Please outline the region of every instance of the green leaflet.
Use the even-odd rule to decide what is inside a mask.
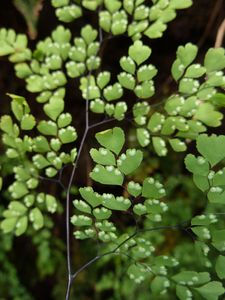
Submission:
[[[157,112],[155,112],[151,117],[149,120],[147,127],[150,131],[155,132],[159,131],[162,127],[162,125],[165,121],[165,116]]]
[[[108,242],[115,241],[117,238],[116,234],[112,232],[107,233],[103,231],[100,231],[99,234],[99,239],[104,242],[106,243]]]
[[[87,9],[95,11],[99,4],[99,1],[95,0],[97,1],[93,0],[95,1],[86,0],[83,0],[82,3],[83,7],[87,8]]]
[[[139,216],[143,215],[147,213],[147,209],[146,206],[140,203],[138,204],[136,204],[133,209],[134,213],[138,215]]]
[[[104,71],[105,72],[100,72],[98,76],[97,77],[97,85],[98,85],[100,89],[102,89],[109,83],[111,76],[110,72]]]
[[[103,206],[104,206],[109,209],[114,210],[127,211],[131,204],[130,200],[123,197],[115,197],[114,195],[110,194],[104,194],[102,195],[103,199]]]
[[[166,204],[165,203],[155,199],[148,199],[144,201],[144,205],[140,203],[135,205],[133,209],[135,214],[139,215],[140,216],[146,214],[148,214],[148,218],[155,222],[158,222],[162,220],[161,214],[168,210],[168,208]]]
[[[44,134],[45,135],[51,135],[56,136],[57,134],[57,127],[56,123],[55,123],[51,121],[44,121],[44,120],[40,122],[37,127],[40,133]]]
[[[157,73],[158,72],[156,68],[152,65],[144,65],[140,67],[137,72],[138,81],[142,82],[143,81],[148,81],[152,79]]]
[[[135,118],[134,117],[135,122],[139,125],[145,125],[147,120],[147,118],[146,116],[150,110],[150,107],[147,102],[137,102],[133,107],[133,114]]]
[[[118,127],[114,127],[116,128],[111,129],[101,132],[97,133],[96,136],[97,141],[104,147],[110,150],[116,154],[118,155],[122,148],[125,142],[125,138],[124,133],[122,129]]]
[[[57,123],[59,128],[62,128],[67,126],[70,125],[71,121],[72,123],[72,117],[70,113],[62,113],[58,118]]]
[[[90,152],[90,154],[94,162],[98,163],[96,164],[107,165],[115,165],[116,163],[115,157],[113,153],[109,150],[105,148],[100,148],[99,150],[95,149],[91,149]]]
[[[135,283],[140,283],[144,280],[148,273],[146,268],[143,265],[139,264],[132,264],[128,269],[128,271],[127,271],[130,278],[131,279],[135,281]]]
[[[200,272],[200,273],[193,271],[183,271],[172,277],[174,281],[175,281],[184,285],[187,285],[192,286],[192,285],[196,286],[206,283],[210,281],[210,277],[209,273],[205,272]]]
[[[151,50],[148,46],[144,46],[142,42],[140,41],[135,41],[133,45],[129,49],[129,56],[139,65],[148,59],[151,54]]]
[[[74,233],[75,238],[81,240],[83,240],[89,238],[93,238],[95,235],[95,231],[91,229],[88,228],[88,229],[81,231],[83,230],[76,230]]]
[[[11,104],[11,108],[14,115],[17,119],[17,120],[21,121],[24,114],[29,114],[30,110],[30,109],[27,102],[24,97],[19,96],[12,94],[8,94],[10,93],[6,94],[12,99]]]
[[[114,232],[116,231],[116,227],[112,224],[114,223],[107,221],[109,220],[105,220],[101,222],[96,222],[96,227],[102,231],[107,232]]]
[[[13,125],[12,118],[10,116],[4,115],[6,116],[2,116],[0,122],[0,126],[1,130],[8,134],[9,135],[13,137],[17,137],[19,133],[18,125],[17,127],[14,123]]]
[[[223,136],[217,136],[213,135],[209,136],[205,135],[200,135],[198,139],[197,140],[197,148],[200,153],[208,160],[212,167],[214,166],[222,160],[225,156],[224,152],[225,148],[225,137]]]
[[[145,147],[149,145],[150,141],[150,135],[148,131],[149,130],[147,130],[143,128],[138,128],[137,131],[137,137],[139,144],[143,147]]]
[[[214,214],[209,214],[211,215],[200,215],[193,218],[191,222],[192,225],[207,226],[211,224],[212,223],[216,223],[218,220]]]
[[[41,136],[36,137],[33,141],[34,145],[34,151],[43,153],[49,151],[50,151],[50,147],[48,141],[45,137]]]
[[[218,127],[220,124],[221,126],[221,121],[223,117],[223,115],[219,112],[215,111],[213,106],[209,103],[205,103],[201,105],[195,115],[196,118],[204,123],[209,126],[214,127]]]
[[[196,92],[197,92],[198,89],[200,84],[199,84],[198,80],[195,80],[191,78],[184,78],[180,80],[179,87],[179,92],[185,94],[192,94]]]
[[[38,230],[44,226],[44,220],[43,215],[39,208],[35,208],[31,210],[29,214],[29,218],[30,220],[33,224],[34,229],[37,230]]]
[[[96,165],[90,174],[90,177],[97,182],[108,185],[122,185],[124,178],[122,174],[117,167],[116,169],[115,167],[110,165],[105,167],[101,165]]]
[[[193,294],[192,293],[188,287],[182,285],[178,285],[177,283],[176,288],[176,293],[177,297],[181,300],[184,300],[190,297],[192,297]]]
[[[79,191],[81,195],[88,203],[89,204],[93,207],[100,206],[98,205],[102,204],[103,199],[98,193],[94,192],[92,188],[91,187],[87,187],[85,188],[80,188]]]
[[[71,223],[76,226],[90,226],[92,223],[92,219],[89,217],[83,215],[79,215],[79,216],[74,215],[71,219]]]
[[[224,180],[225,176],[224,173],[224,169],[218,170],[216,173],[214,170],[210,170],[210,166],[213,167],[221,161],[225,157],[221,150],[223,141],[223,136],[216,136],[214,135],[210,136],[204,135],[200,135],[197,139],[197,146],[198,150],[204,157],[200,156],[196,158],[193,154],[188,154],[185,159],[186,168],[193,173],[193,180],[195,184],[201,191],[206,192],[207,190],[207,195],[209,202],[216,204],[224,204],[224,197],[225,193],[224,188]],[[213,152],[209,147],[214,147]]]
[[[132,245],[132,254],[134,258],[134,259],[139,260],[149,257],[154,251],[156,249],[153,247],[151,242],[143,238],[137,238],[135,242],[136,242],[136,245]]]
[[[95,113],[102,114],[100,113],[104,113],[105,107],[104,101],[103,101],[100,99],[96,99],[92,101],[91,100],[90,109],[91,111]]]
[[[186,168],[191,172],[197,175],[207,176],[209,173],[209,165],[207,161],[202,157],[200,155],[197,159],[194,155],[190,154],[188,154],[185,159]]]
[[[89,100],[95,99],[100,97],[100,90],[96,84],[95,79],[93,76],[91,76],[87,78],[86,77],[82,77],[80,80],[80,90],[81,88],[83,98]]]
[[[75,128],[71,126],[69,126],[65,128],[61,128],[58,133],[59,138],[62,143],[65,144],[73,142],[77,139],[77,134]]]
[[[58,8],[56,7],[61,7],[65,6],[69,4],[69,0],[51,0],[51,2],[52,6]]]
[[[150,81],[145,81],[142,83],[136,86],[134,91],[137,97],[143,99],[149,98],[154,95],[155,90],[154,87],[153,83],[150,79]]]
[[[14,230],[15,231],[15,235],[18,236],[22,235],[26,230],[27,229],[27,225],[28,221],[26,216],[23,216],[19,218],[14,217],[8,218],[7,218],[1,222],[1,229],[2,229],[4,233],[8,233]]]
[[[205,56],[204,65],[206,67],[207,73],[214,71],[218,71],[224,69],[225,67],[225,53],[223,48],[214,48],[210,49],[209,49]]]
[[[135,181],[130,181],[128,184],[128,191],[132,196],[137,197],[139,195],[140,195],[142,188],[140,184],[138,183],[133,182]]]
[[[47,194],[45,199],[46,203],[47,210],[51,213],[55,213],[57,209],[57,202],[55,197],[49,194]]]
[[[194,78],[198,78],[204,75],[206,71],[206,69],[199,64],[192,64],[194,65],[190,65],[187,69],[184,76],[187,78],[187,77]]]
[[[82,38],[84,39],[87,44],[89,44],[95,40],[97,36],[97,30],[94,30],[90,25],[86,25],[86,26],[82,28],[81,33]]]
[[[25,183],[17,181],[15,181],[11,186],[10,184],[9,190],[11,194],[11,195],[14,199],[18,199],[24,196],[28,193],[28,189],[26,185],[25,184]]]
[[[185,143],[178,139],[170,139],[169,142],[173,150],[177,152],[182,152],[186,150],[187,148]]]
[[[44,105],[44,110],[47,116],[51,118],[54,121],[56,121],[57,117],[63,112],[64,108],[64,101],[62,99],[55,97],[50,99],[49,103]]]
[[[118,83],[113,84],[115,85],[110,85],[105,88],[104,88],[103,92],[104,96],[105,97],[107,101],[111,101],[119,99],[123,96],[123,91],[122,86]],[[99,96],[95,97],[96,98]]]
[[[143,183],[142,196],[147,197],[145,198],[159,199],[164,196],[165,196],[165,189],[164,189],[162,184],[157,181],[153,178],[146,178]]]
[[[165,277],[161,276],[156,276],[151,283],[151,289],[153,294],[157,295],[161,293],[165,293],[167,289],[170,285],[170,284],[169,280]]]
[[[197,46],[194,45],[190,43],[189,43],[184,46],[179,46],[178,50],[177,51],[177,56],[179,60],[180,60],[184,67],[186,67],[191,64],[196,57],[198,51]]]
[[[66,6],[61,8],[61,7],[56,9],[56,14],[59,20],[64,22],[67,23],[71,22],[76,19],[80,17],[82,15],[82,11],[80,7],[76,5],[72,4],[74,5]]]
[[[164,23],[159,20],[160,21],[157,21],[150,26],[144,33],[146,36],[152,39],[158,38],[162,37],[163,33],[166,29],[167,27]]]
[[[135,9],[134,15],[134,19],[136,20],[140,20],[145,19],[148,17],[149,13],[149,8],[147,6],[141,5],[139,6]]]
[[[123,70],[131,74],[134,74],[136,69],[136,67],[134,61],[131,57],[122,57],[120,60],[120,65]]]
[[[24,130],[32,130],[34,127],[36,123],[36,121],[33,115],[27,114],[23,115],[23,116],[21,120],[21,129]]]
[[[156,153],[160,156],[165,156],[167,153],[166,143],[165,143],[164,139],[163,139],[160,137],[153,137],[152,139],[154,150],[155,148]]]
[[[91,207],[85,202],[81,200],[74,200],[73,203],[76,208],[80,211],[86,213],[91,213]]]
[[[123,72],[118,75],[118,77],[119,83],[125,88],[130,89],[128,90],[133,90],[135,86],[135,79],[132,75],[128,73]]]
[[[131,173],[137,169],[142,161],[143,157],[143,153],[139,150],[133,149],[128,149],[124,155],[124,153],[119,157],[117,161],[118,169],[123,173],[126,175],[130,174]]]
[[[125,115],[126,112],[128,108],[126,102],[118,102],[115,107],[114,113],[113,116],[115,119],[120,121],[124,119]]]
[[[219,296],[224,294],[225,290],[223,287],[221,282],[213,281],[206,284],[205,285],[194,289],[205,299],[210,300],[214,300],[218,299]]]
[[[107,208],[102,207],[100,208],[96,208],[93,210],[93,214],[97,220],[103,220],[108,219],[111,215],[112,214],[111,210],[107,209]]]

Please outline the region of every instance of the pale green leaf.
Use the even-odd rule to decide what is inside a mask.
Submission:
[[[93,210],[93,214],[97,220],[101,220],[108,219],[112,214],[111,210],[108,209],[104,207],[100,207],[102,208],[96,208]]]
[[[94,162],[98,163],[96,164],[109,165],[115,165],[116,163],[115,157],[113,153],[109,150],[105,148],[101,148],[98,150],[93,148],[90,150],[90,154]]]
[[[122,185],[124,178],[122,173],[118,169],[113,166],[107,166],[105,167],[101,165],[96,165],[93,170],[90,174],[90,177],[97,182],[108,185]]]
[[[120,152],[125,142],[125,137],[124,132],[121,128],[117,127],[114,127],[114,128],[103,131],[96,134],[95,136],[98,142],[104,147],[110,150],[116,154],[118,155]]]
[[[111,210],[127,211],[131,204],[130,200],[121,196],[120,197],[116,197],[112,194],[103,194],[102,197],[103,197],[103,201],[102,205],[107,208]]]
[[[91,187],[86,187],[84,188],[80,188],[79,191],[83,199],[89,204],[93,207],[96,207],[102,204],[103,199],[102,196],[95,192],[94,191]]]
[[[143,154],[142,151],[134,149],[128,149],[126,152],[126,154],[124,153],[119,157],[117,161],[117,165],[119,170],[126,175],[130,174],[131,173],[137,169],[141,163],[143,158]]]
[[[46,135],[51,135],[56,136],[57,134],[57,127],[56,123],[55,123],[51,121],[47,121],[44,120],[40,121],[37,127],[38,131],[43,134]]]
[[[31,210],[29,214],[29,218],[30,220],[33,224],[34,229],[37,230],[41,229],[44,225],[44,220],[43,215],[39,208],[36,207]]]
[[[209,168],[209,164],[206,159],[200,156],[197,158],[192,154],[188,154],[185,159],[185,163],[186,167],[188,170],[196,175],[206,176],[208,175],[210,170]]]
[[[205,134],[198,136],[197,143],[197,148],[200,153],[208,160],[212,167],[214,166],[222,160],[225,156],[225,136],[220,135],[220,136],[213,135],[209,136]]]
[[[207,71],[207,73],[221,70],[225,68],[225,50],[222,48],[212,48],[210,49],[209,49],[205,56],[204,65],[206,67]]]
[[[142,196],[146,197],[147,198],[155,199],[159,199],[164,196],[165,196],[165,189],[164,189],[162,184],[158,181],[151,177],[147,178],[146,178],[143,183]]]
[[[221,282],[213,281],[208,283],[203,286],[194,289],[205,299],[210,300],[218,300],[218,298],[220,295],[224,295],[225,291],[225,290]]]
[[[148,59],[151,54],[151,50],[148,46],[142,45],[144,44],[140,41],[135,41],[133,45],[129,47],[129,56],[139,65]]]

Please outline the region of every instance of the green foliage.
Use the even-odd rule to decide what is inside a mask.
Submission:
[[[224,267],[225,233],[224,222],[220,220],[218,212],[223,209],[225,192],[225,136],[207,135],[208,128],[222,125],[223,113],[219,111],[224,105],[225,69],[225,52],[223,48],[209,49],[201,61],[198,56],[198,47],[190,43],[178,47],[171,72],[177,88],[172,94],[168,93],[160,103],[153,103],[158,69],[150,63],[152,50],[145,40],[162,37],[168,23],[176,17],[177,10],[187,8],[193,4],[191,0],[150,1],[138,0],[85,0],[79,1],[51,0],[59,21],[70,23],[83,16],[87,9],[90,13],[97,11],[99,29],[85,22],[78,37],[66,26],[58,25],[50,36],[38,42],[33,52],[28,48],[26,36],[4,28],[0,30],[0,56],[7,56],[15,66],[15,75],[25,81],[27,92],[35,94],[35,104],[21,96],[10,94],[11,113],[3,115],[0,120],[0,126],[5,154],[11,167],[10,173],[14,180],[4,182],[7,204],[1,213],[1,229],[4,235],[29,236],[37,249],[39,270],[47,264],[46,271],[40,271],[42,277],[53,274],[58,262],[64,260],[59,256],[64,247],[59,243],[53,251],[51,235],[55,226],[53,215],[62,213],[62,205],[67,214],[67,242],[71,243],[68,227],[74,226],[74,238],[84,245],[97,242],[100,247],[99,253],[75,273],[67,275],[74,277],[93,262],[99,260],[103,265],[112,259],[116,267],[115,275],[105,274],[95,288],[101,290],[112,288],[117,295],[116,299],[133,299],[138,285],[148,285],[141,299],[145,300],[152,296],[156,299],[200,299],[217,300],[225,291],[221,281],[225,278]],[[131,38],[131,43],[125,54],[120,57],[118,73],[114,74],[109,70],[103,70],[102,56],[103,44],[109,37],[125,35]],[[67,111],[71,104],[67,99],[68,85],[72,80],[85,105],[85,130],[79,130],[73,110]],[[75,197],[71,190],[84,146],[88,148],[87,155],[91,170],[87,170],[88,186],[79,186]],[[177,161],[173,170],[171,159],[174,153],[183,160],[176,152],[186,152],[185,163],[187,170],[193,174],[193,182],[200,191],[195,192],[188,175],[183,182],[171,175],[176,173]],[[191,248],[183,236],[179,239],[180,244],[164,250],[169,232],[190,232],[195,241]],[[56,184],[66,193],[66,204],[56,188],[45,188],[44,181]],[[197,257],[196,267],[186,263],[183,252],[192,254],[191,262]],[[189,144],[194,140],[200,156],[190,153]],[[178,193],[179,185],[185,186],[186,192],[191,188],[190,194]],[[117,286],[124,279],[124,289],[118,297]],[[24,289],[19,292],[26,299],[31,299]],[[14,285],[16,290],[19,283],[14,273]],[[125,125],[128,118],[132,124],[131,128]],[[70,201],[73,201],[73,215],[70,210]],[[98,128],[103,124],[108,127],[104,130]],[[52,255],[55,261],[48,265]],[[0,188],[2,188],[2,177],[0,177]],[[124,277],[124,267],[128,276]],[[95,129],[95,138],[91,129]],[[9,265],[7,270],[14,269]],[[73,105],[78,106],[74,99]],[[39,107],[40,113],[34,107]]]

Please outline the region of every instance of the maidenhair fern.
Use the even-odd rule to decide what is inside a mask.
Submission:
[[[225,75],[225,52],[223,48],[212,48],[205,52],[205,58],[199,59],[197,46],[190,43],[178,47],[171,72],[177,86],[176,91],[158,103],[152,101],[155,91],[155,82],[159,70],[152,64],[151,53],[155,50],[150,48],[148,40],[162,37],[168,23],[176,17],[177,10],[187,8],[192,5],[192,0],[103,0],[51,0],[59,21],[66,23],[76,22],[87,9],[98,16],[98,28],[84,19],[85,24],[76,37],[66,25],[59,25],[50,36],[38,42],[34,51],[29,50],[26,36],[4,28],[0,29],[0,56],[7,56],[15,66],[15,75],[25,81],[28,92],[35,93],[37,104],[43,114],[37,116],[32,103],[21,96],[10,94],[11,114],[2,116],[0,123],[5,153],[13,165],[14,181],[7,187],[10,198],[8,207],[2,212],[1,228],[5,234],[11,232],[18,236],[30,233],[35,236],[37,231],[47,226],[50,214],[61,213],[61,204],[59,194],[46,191],[42,184],[44,180],[57,183],[66,194],[66,209],[68,285],[66,299],[70,298],[72,283],[78,274],[93,263],[109,256],[121,256],[129,280],[138,285],[147,280],[150,284],[149,298],[158,299],[159,295],[174,293],[172,299],[200,299],[217,300],[225,291],[221,281],[225,278],[224,266],[225,260],[225,229],[220,217],[225,201],[225,170],[223,166],[225,155],[225,136],[207,135],[208,128],[221,126],[223,113],[219,111],[225,104]],[[146,162],[148,155],[167,156],[168,151],[189,153],[189,142],[195,141],[200,156],[188,153],[185,158],[186,169],[192,174],[194,183],[206,196],[205,210],[180,224],[171,225],[167,221],[173,210],[165,185],[167,179],[157,174],[149,174],[140,180],[134,177]],[[152,233],[166,230],[191,232],[195,239],[196,252],[201,256],[201,270],[196,271],[193,266],[184,270],[172,253],[165,255],[156,250]],[[131,43],[124,56],[120,57],[118,74],[114,74],[107,69],[103,70],[101,51],[106,40],[124,35],[131,38]],[[71,258],[76,253],[71,253],[71,229],[75,239],[96,241],[101,245],[100,252],[84,265],[74,271]],[[78,133],[74,125],[76,117],[66,104],[67,81],[77,82],[75,94],[80,93],[85,103],[85,126],[82,133]],[[79,193],[74,197],[71,192],[84,145],[89,134],[95,140],[88,153],[92,167],[88,175],[90,185],[78,187]],[[130,129],[135,131],[133,138],[136,146],[129,146]],[[210,261],[210,253],[217,251],[216,262]],[[68,166],[73,167],[66,174],[63,182],[64,169]],[[127,120],[132,123],[132,128],[126,128]],[[127,216],[131,220],[122,224],[118,220],[126,220]],[[74,99],[73,106],[78,105]],[[96,132],[95,139],[92,130]]]

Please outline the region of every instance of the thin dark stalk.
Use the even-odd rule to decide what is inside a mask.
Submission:
[[[76,162],[74,163],[70,178],[69,183],[67,188],[66,205],[66,233],[67,255],[67,263],[68,275],[71,276],[71,265],[70,246],[70,192],[75,174],[78,162],[81,154],[86,137],[88,132],[88,128],[86,128],[84,133],[82,139],[78,152],[76,160]]]
[[[69,300],[70,298],[70,293],[71,291],[72,279],[70,275],[68,282],[66,296],[66,300]]]
[[[110,122],[115,121],[115,119],[113,118],[109,119],[106,119],[102,121],[95,123],[89,126],[89,129],[92,129],[98,126],[106,124]]]

